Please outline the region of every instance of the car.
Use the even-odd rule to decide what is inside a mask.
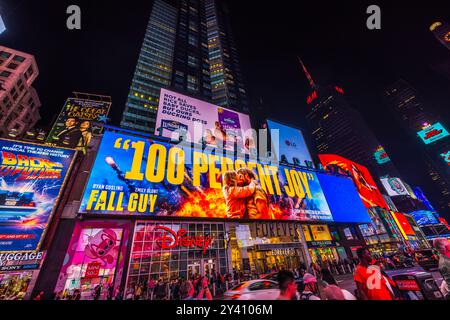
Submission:
[[[34,192],[21,192],[4,190],[0,190],[0,224],[6,224],[13,223],[22,222],[31,214],[35,213],[38,209],[34,200]]]
[[[224,293],[223,299],[226,300],[276,300],[280,293],[279,287],[277,282],[270,280],[260,279],[243,282],[239,284],[230,290]]]
[[[419,250],[415,251],[415,257],[417,262],[424,270],[428,271],[432,269],[437,269],[439,265],[439,261],[434,253],[432,249],[425,249],[423,250]]]

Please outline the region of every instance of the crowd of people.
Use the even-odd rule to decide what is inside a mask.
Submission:
[[[357,258],[349,260],[319,262],[313,263],[308,267],[301,265],[297,269],[286,270],[273,265],[269,270],[270,274],[275,276],[279,286],[280,294],[278,299],[283,300],[399,300],[403,299],[396,284],[385,271],[391,267],[392,256],[382,255],[374,255],[366,248],[357,248]],[[119,287],[115,292],[112,284],[95,286],[87,299],[98,300],[209,300],[220,298],[225,292],[241,282],[258,278],[258,275],[246,275],[241,271],[234,269],[232,273],[222,274],[214,270],[208,275],[195,274],[189,277],[169,280],[158,279],[151,279],[147,282],[138,283],[133,286],[128,287],[126,291]],[[440,290],[446,299],[450,299],[448,284],[450,280],[450,241],[443,239],[436,239],[433,244],[437,252],[437,258],[439,262],[439,271],[443,277]],[[353,275],[356,288],[353,293],[341,287],[335,276],[349,273]],[[81,300],[81,292],[78,288],[70,294],[66,291],[61,291],[54,294],[54,300]],[[396,253],[397,258],[403,261],[414,260],[416,253],[411,249],[405,248]],[[35,296],[33,300],[42,300],[45,294],[41,292]]]

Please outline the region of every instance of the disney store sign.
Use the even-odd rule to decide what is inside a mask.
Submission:
[[[212,236],[189,236],[187,230],[182,228],[176,232],[169,228],[162,226],[156,226],[154,231],[162,231],[163,235],[155,239],[156,242],[159,243],[162,249],[170,249],[178,247],[189,248],[195,247],[203,249],[203,254],[205,254],[209,246],[213,243],[214,239]]]

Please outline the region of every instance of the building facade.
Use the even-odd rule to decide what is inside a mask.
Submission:
[[[384,90],[384,97],[385,101],[392,113],[403,129],[407,131],[412,138],[417,140],[419,154],[418,155],[424,165],[422,167],[428,179],[428,186],[426,190],[435,205],[436,209],[441,212],[450,213],[450,207],[450,137],[448,131],[448,124],[427,110],[423,101],[419,94],[410,84],[403,80],[399,80]]]
[[[154,133],[156,115],[159,103],[160,88],[168,88],[225,107],[241,111],[248,112],[248,106],[246,93],[242,80],[237,53],[232,37],[230,25],[226,17],[226,9],[223,2],[216,0],[180,0],[174,1],[156,0],[153,6],[145,36],[121,121],[121,127],[148,133]]]
[[[37,77],[39,72],[34,56],[15,50],[1,46],[0,47],[0,135],[13,137],[22,135],[28,130],[34,127],[34,126],[40,118],[39,111],[41,104],[36,91],[31,85]]]

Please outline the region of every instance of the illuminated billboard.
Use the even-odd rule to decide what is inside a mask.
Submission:
[[[70,148],[81,148],[89,146],[93,134],[98,134],[102,132],[103,127],[94,123],[106,123],[108,118],[107,118],[111,104],[110,102],[96,101],[73,98],[68,98],[48,136],[47,142],[55,146]]]
[[[319,173],[318,176],[321,186],[335,222],[360,223],[370,223],[371,221],[366,208],[364,206],[353,182],[351,178],[343,176],[343,177],[327,174],[323,174]]]
[[[450,166],[450,151],[446,151],[448,152],[442,153],[440,155],[447,165]]]
[[[420,210],[409,213],[413,218],[419,226],[439,224],[439,222],[436,214],[433,212],[425,210]]]
[[[325,168],[334,166],[340,169],[344,173],[349,173],[352,178],[365,207],[370,208],[376,206],[387,209],[389,208],[384,200],[384,199],[376,184],[367,168],[346,158],[332,154],[322,154],[318,156],[322,164]]]
[[[65,291],[72,295],[75,289],[80,290],[80,300],[91,300],[93,291],[98,284],[102,284],[105,289],[110,285],[116,289],[120,284],[123,272],[129,234],[129,222],[121,221],[103,221],[94,220],[78,222],[75,226],[56,285],[55,292]]]
[[[421,201],[429,210],[434,211],[435,211],[434,207],[431,204],[427,198],[424,194],[421,188],[419,187],[414,187],[413,190],[414,194],[416,195],[417,199]]]
[[[279,154],[280,155],[276,154],[277,159],[282,163],[300,166],[306,166],[305,160],[313,164],[312,159],[307,146],[301,130],[270,120],[267,120],[268,130],[278,130],[279,148],[274,148],[279,150]],[[272,140],[274,140],[274,136],[272,134]],[[273,143],[277,143],[276,141],[272,141]]]
[[[6,31],[6,27],[1,15],[0,16],[0,34],[1,34]]]
[[[155,134],[164,137],[171,138],[177,140],[182,136],[184,141],[206,145],[213,147],[222,147],[226,149],[236,149],[235,143],[239,152],[245,153],[249,153],[249,149],[253,147],[254,142],[252,134],[250,119],[248,115],[224,108],[165,89],[161,89],[158,112],[157,111]]]
[[[429,126],[422,130],[417,133],[418,135],[422,140],[425,144],[430,144],[441,139],[446,137],[450,135],[449,134],[447,130],[438,122],[434,124]]]
[[[239,158],[230,158],[180,146],[113,132],[105,132],[87,185],[83,197],[80,210],[84,213],[150,216],[164,216],[198,218],[257,219],[265,220],[332,221],[332,217],[316,173],[305,169],[295,169],[245,161]],[[241,168],[250,168],[249,172],[242,172]],[[222,174],[226,172],[225,178],[222,182]]]
[[[392,177],[388,178],[384,178],[380,179],[382,183],[382,184],[389,196],[393,197],[398,196],[408,196],[410,195],[406,187],[401,180],[401,179],[395,177]]]
[[[381,165],[387,163],[391,161],[387,153],[383,147],[381,146],[379,146],[374,153],[374,157],[377,163]]]
[[[61,191],[70,168],[75,151],[66,149],[55,148],[46,146],[19,142],[0,139],[0,159],[1,163],[0,172],[0,251],[23,251],[38,250],[52,216]]]
[[[404,214],[396,212],[392,212],[392,215],[404,238],[408,240],[408,236],[415,236],[415,233],[411,225]]]

